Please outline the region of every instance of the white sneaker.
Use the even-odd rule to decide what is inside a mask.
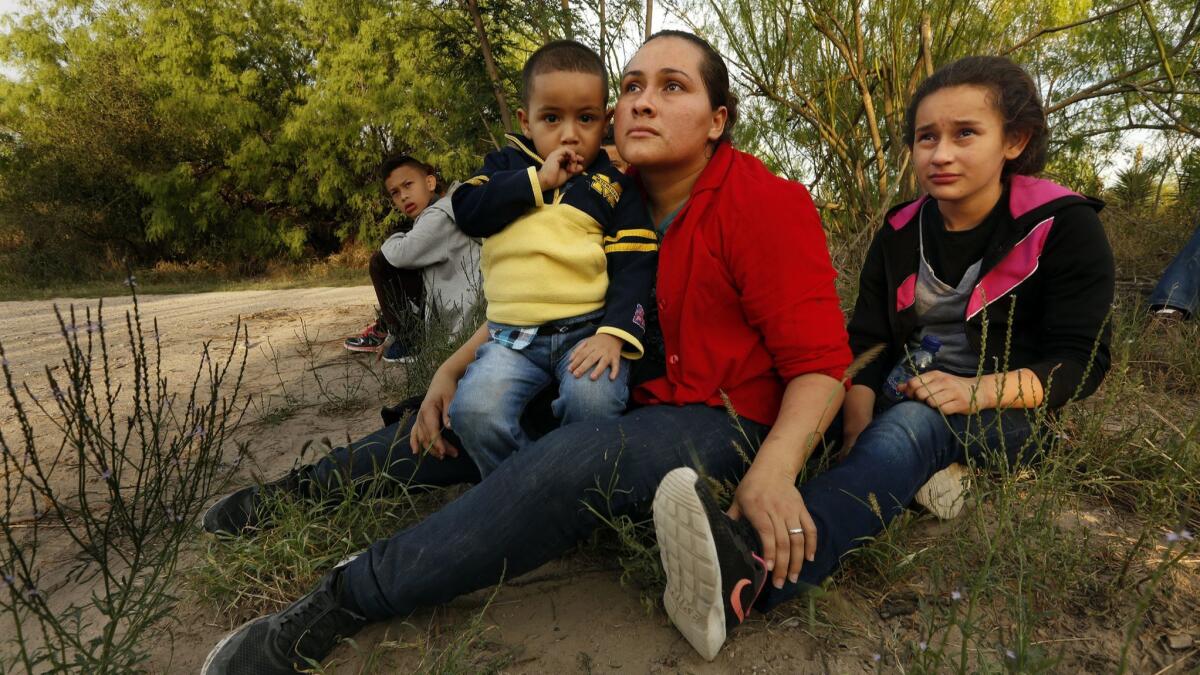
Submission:
[[[952,519],[958,516],[965,502],[965,494],[971,483],[971,471],[961,464],[955,463],[936,473],[919,489],[914,498],[915,501],[938,518],[944,520]]]

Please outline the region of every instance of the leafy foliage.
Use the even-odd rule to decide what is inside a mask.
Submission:
[[[0,38],[0,56],[19,66],[22,78],[0,81],[0,237],[20,275],[47,282],[84,275],[97,265],[142,264],[162,260],[236,260],[250,273],[275,256],[335,251],[346,239],[378,239],[393,224],[375,172],[382,157],[395,152],[411,152],[456,177],[470,172],[496,136],[498,118],[467,15],[454,6],[362,0],[344,3],[232,0],[210,3],[131,0],[108,2],[53,1],[12,23]],[[497,38],[495,48],[508,77],[520,60],[509,57],[515,42]],[[503,21],[512,21],[499,2],[484,9]]]

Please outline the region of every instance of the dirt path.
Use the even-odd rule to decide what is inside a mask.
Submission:
[[[165,370],[170,373],[189,373],[193,371],[203,342],[211,340],[218,346],[229,345],[239,315],[249,328],[252,344],[268,339],[281,344],[296,339],[296,333],[305,327],[316,341],[335,342],[371,319],[374,296],[370,286],[350,287],[141,296],[139,301],[146,332],[151,332],[154,318],[159,322]],[[77,325],[86,331],[85,307],[91,307],[94,322],[98,301],[66,298],[46,301],[0,302],[0,336],[15,376],[37,386],[44,386],[44,377],[38,377],[46,366],[55,367],[61,358],[62,347],[61,329],[53,309],[56,304],[69,320],[69,307],[75,305]],[[130,297],[105,299],[103,306],[104,323],[111,340],[125,335],[125,312],[133,307]],[[254,373],[268,360],[265,352],[253,350],[247,367]],[[117,349],[118,359],[125,351]]]

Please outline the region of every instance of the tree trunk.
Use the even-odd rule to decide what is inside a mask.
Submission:
[[[653,0],[646,0],[645,23],[645,39],[649,40],[653,32],[652,26],[653,22]]]
[[[568,39],[573,39],[573,34],[572,19],[569,4],[569,0],[561,0],[562,19],[564,28],[564,37]]]
[[[491,82],[495,97],[498,105],[502,123],[506,131],[513,131],[511,116],[489,42],[478,6],[477,0],[467,0],[467,4],[473,20],[480,42],[480,46],[489,78]]]
[[[599,0],[599,5],[598,9],[600,37],[599,42],[599,54],[602,63],[607,64],[605,53],[606,49],[606,4],[605,0]]]
[[[934,73],[932,55],[932,32],[930,15],[927,12],[922,14],[922,18],[920,27],[921,45],[921,54],[926,77],[930,76]]]

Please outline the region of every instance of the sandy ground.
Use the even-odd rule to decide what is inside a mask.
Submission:
[[[647,612],[636,589],[622,586],[614,566],[573,556],[511,581],[498,592],[485,614],[487,652],[512,655],[506,673],[604,672],[723,673],[873,672],[882,666],[872,659],[882,643],[917,639],[919,617],[913,602],[885,597],[867,598],[835,589],[820,620],[832,630],[815,630],[807,620],[808,604],[799,601],[764,616],[754,615],[710,664],[700,659],[658,611]],[[262,427],[248,428],[252,460],[234,479],[234,485],[250,482],[252,473],[277,477],[297,460],[299,447],[308,440],[326,437],[337,440],[360,435],[377,428],[379,401],[358,386],[364,362],[374,372],[395,378],[397,368],[346,352],[339,346],[344,336],[358,331],[372,316],[373,293],[365,287],[209,293],[141,298],[141,308],[148,332],[151,318],[158,318],[165,370],[174,382],[186,382],[195,371],[202,343],[211,340],[218,354],[230,348],[237,319],[241,317],[251,332],[245,388],[255,400],[248,421],[278,409],[285,396],[301,404],[296,415],[263,431]],[[11,369],[39,395],[48,391],[42,369],[56,367],[63,346],[50,301],[0,303],[0,333]],[[367,628],[356,640],[364,652],[384,639],[401,645],[387,653],[379,672],[405,672],[422,659],[419,645],[430,636],[452,634],[482,608],[491,592],[479,592],[440,607]],[[185,597],[148,665],[153,672],[176,673],[196,672],[207,652],[230,628],[215,608]],[[123,335],[128,298],[105,301],[105,323],[111,335]],[[1082,648],[1062,665],[1069,670],[1110,670],[1111,658],[1087,662],[1089,648]],[[359,672],[363,657],[345,645],[336,652],[333,672]],[[1120,641],[1120,635],[1082,629],[1088,642]],[[1151,673],[1170,661],[1160,652],[1142,663]],[[6,405],[0,409],[0,424],[8,434],[15,417]],[[128,356],[117,350],[116,373],[130,373]],[[929,537],[950,531],[952,524],[927,524]],[[349,401],[334,413],[321,404],[332,398]],[[52,426],[43,421],[34,426],[39,438],[53,434]],[[94,301],[57,300],[58,305],[96,306]],[[894,655],[883,654],[884,671],[895,669]],[[313,372],[324,373],[324,391],[314,385]],[[90,589],[74,589],[82,600]]]
[[[248,468],[233,480],[236,485],[250,481],[252,473],[277,476],[298,460],[298,449],[305,441],[326,437],[336,440],[369,432],[378,426],[378,402],[366,398],[335,415],[319,412],[325,397],[314,384],[311,371],[320,369],[333,396],[352,397],[366,392],[350,391],[363,362],[373,369],[396,368],[341,350],[340,340],[360,329],[371,317],[374,299],[371,287],[362,287],[214,293],[140,297],[140,308],[148,334],[154,319],[158,319],[164,371],[173,382],[184,383],[194,374],[203,343],[210,341],[215,354],[227,354],[239,315],[249,330],[251,347],[247,359],[245,389],[255,401],[248,411],[247,422],[280,406],[284,393],[306,405],[296,416],[270,428],[270,433],[255,431]],[[659,614],[647,613],[636,590],[622,586],[614,568],[597,570],[594,563],[569,560],[549,565],[502,589],[487,611],[489,651],[513,654],[510,672],[663,671],[727,672],[731,663],[705,664]],[[76,325],[87,326],[82,309],[91,306],[95,322],[96,301],[61,299],[50,301],[0,303],[0,337],[16,380],[28,382],[36,396],[49,393],[43,369],[61,369],[62,337],[52,306],[77,306]],[[174,624],[163,628],[174,636],[172,649],[157,650],[150,666],[157,672],[196,672],[209,648],[229,629],[214,608],[184,601],[178,608]],[[455,630],[479,611],[489,596],[483,591],[441,608],[368,629],[358,641],[366,647],[384,639],[416,644],[431,634]],[[105,300],[102,314],[110,343],[126,343],[124,313],[132,306],[128,298]],[[385,670],[402,669],[420,658],[416,647],[387,654]],[[336,652],[335,672],[356,672],[361,660],[351,647]],[[113,349],[116,377],[130,374],[128,354],[119,345]],[[55,429],[44,419],[35,425],[36,436],[44,442],[52,439]],[[16,416],[5,409],[0,418],[8,431]],[[83,599],[90,589],[62,589]],[[777,672],[794,672],[794,664]]]

